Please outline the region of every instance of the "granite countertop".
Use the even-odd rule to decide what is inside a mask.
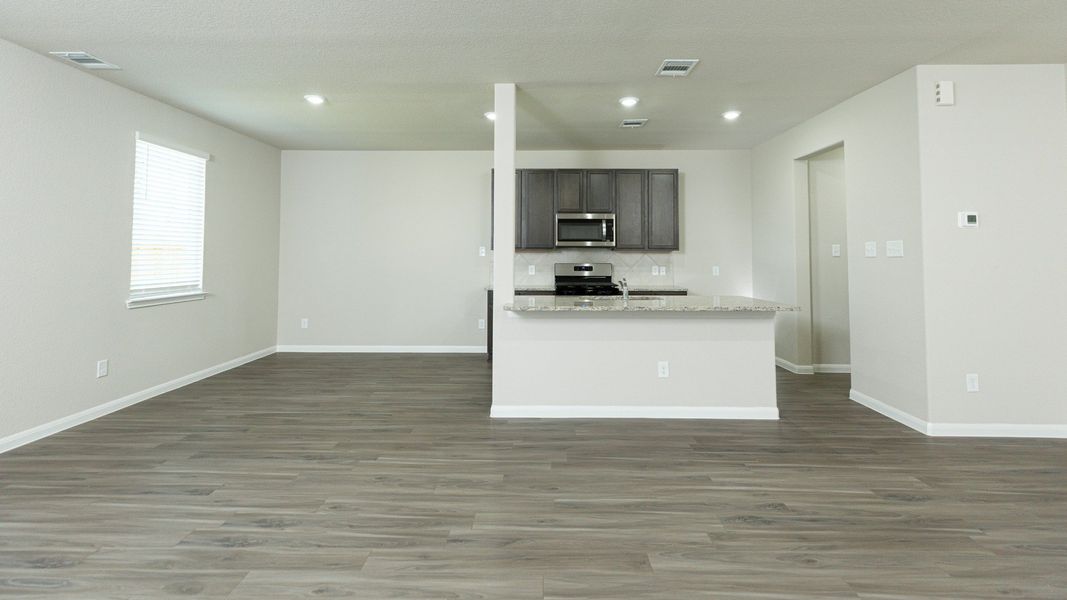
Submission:
[[[620,297],[530,296],[518,298],[513,302],[504,305],[504,310],[518,312],[571,312],[580,311],[603,312],[777,312],[798,311],[799,307],[776,302],[740,296],[632,296],[627,302]]]
[[[660,285],[645,285],[638,284],[630,286],[631,290],[640,291],[688,292],[688,288],[683,287]],[[551,285],[522,285],[514,287],[516,291],[522,291],[529,292],[533,291],[551,293],[555,293],[555,286]],[[486,290],[493,290],[493,286],[486,286]]]

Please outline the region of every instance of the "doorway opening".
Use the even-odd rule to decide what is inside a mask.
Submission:
[[[798,298],[803,311],[797,315],[796,347],[797,373],[851,373],[851,357],[848,270],[848,253],[845,166],[845,145],[836,144],[796,160],[797,205],[797,274]]]

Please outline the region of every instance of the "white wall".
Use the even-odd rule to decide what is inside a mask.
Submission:
[[[0,305],[4,309],[0,324],[0,439],[274,345],[276,320],[279,152],[272,147],[0,40],[0,189]],[[206,300],[131,310],[125,307],[129,283],[135,131],[142,131],[211,153],[207,174],[205,273]],[[95,361],[107,358],[112,362],[110,376],[95,379]]]
[[[810,364],[810,328],[805,332],[802,320],[811,316],[806,273],[797,266],[808,264],[807,183],[796,160],[843,142],[847,156],[845,165],[852,378],[853,388],[917,418],[927,417],[925,332],[916,86],[914,69],[901,74],[752,149],[754,296],[801,304],[805,312],[778,315],[777,355],[796,364]],[[907,256],[889,260],[884,257],[884,241],[903,239]],[[864,241],[879,242],[879,257],[871,260],[863,257]]]
[[[479,246],[490,247],[490,173],[493,156],[488,152],[392,152],[286,151],[282,153],[281,254],[278,329],[279,345],[386,346],[485,346],[485,331],[477,329],[477,319],[485,317],[485,288],[489,280],[490,256],[479,257]],[[300,329],[301,318],[309,318],[309,329]]]
[[[489,246],[491,152],[348,152],[286,151],[282,153],[281,259],[278,328],[280,346],[437,346],[474,348],[485,345],[485,331],[477,330],[477,319],[486,317],[485,288],[489,283],[491,257],[478,257],[478,245]],[[517,168],[680,168],[681,176],[682,251],[671,253],[672,274],[662,282],[691,288],[693,293],[749,294],[751,290],[751,226],[749,207],[749,153],[745,151],[614,151],[558,152],[518,152]],[[721,265],[721,277],[711,277],[711,264]],[[309,329],[300,329],[300,318],[309,318]]]
[[[847,227],[846,223],[845,164],[845,147],[838,147],[808,159],[808,180],[810,207],[812,346],[812,360],[816,370],[838,370],[850,364]],[[832,250],[834,245],[840,245],[840,256],[834,256]]]
[[[1063,232],[1067,217],[1067,106],[1063,65],[995,65],[991,66],[924,66],[918,68],[919,116],[922,168],[923,222],[930,422],[944,423],[1067,424],[1067,380],[1062,375],[1066,356],[1061,339],[1067,328],[1063,299],[1067,296],[1067,250]],[[936,80],[955,81],[956,106],[938,107],[931,101]],[[957,211],[977,210],[981,217],[979,230],[957,228]],[[976,373],[980,376],[980,393],[965,392],[965,374]]]

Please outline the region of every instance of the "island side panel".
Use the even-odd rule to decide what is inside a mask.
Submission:
[[[507,340],[497,340],[498,350],[493,368],[499,385],[494,391],[492,416],[503,418],[546,417],[716,418],[777,419],[774,356],[774,312],[670,313],[619,313],[615,312],[525,313],[504,312],[511,333]],[[670,376],[661,379],[657,372],[658,361],[669,361]]]

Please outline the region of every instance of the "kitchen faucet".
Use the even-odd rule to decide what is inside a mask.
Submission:
[[[622,278],[620,281],[620,286],[622,290],[624,302],[629,300],[629,291],[628,284],[626,278]]]

